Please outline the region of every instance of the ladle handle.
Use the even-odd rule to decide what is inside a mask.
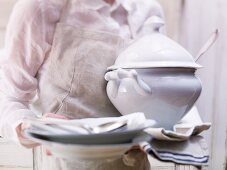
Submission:
[[[216,28],[215,32],[212,33],[209,38],[206,42],[202,47],[196,56],[195,61],[197,61],[200,57],[206,53],[211,46],[215,43],[217,39],[219,34],[219,30],[217,29]]]

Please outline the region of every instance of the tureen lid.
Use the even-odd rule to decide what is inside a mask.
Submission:
[[[164,22],[160,17],[154,16],[149,19],[145,24],[144,30],[143,30],[146,34],[134,42],[121,53],[116,60],[114,65],[108,68],[108,70],[112,70],[120,68],[146,68],[167,67],[175,67],[196,68],[200,68],[200,65],[196,64],[191,54],[185,49],[177,43],[159,32],[160,27],[164,26]],[[148,30],[151,29],[154,31],[151,33],[146,33],[146,31],[152,32]]]

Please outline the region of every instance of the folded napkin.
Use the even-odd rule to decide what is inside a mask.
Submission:
[[[203,123],[195,106],[190,111],[178,124],[174,125],[173,130],[167,130],[163,128],[147,128],[145,131],[153,137],[153,138],[161,140],[174,141],[184,141],[190,138],[191,136],[199,134],[205,130],[207,130],[211,127],[211,123]]]
[[[210,123],[203,123],[200,117],[197,109],[194,106],[191,111],[177,124],[173,127],[173,131],[160,128],[148,128],[144,131],[153,138],[148,142],[141,143],[141,148],[149,155],[154,156],[159,159],[163,161],[171,161],[177,163],[193,165],[200,166],[207,165],[209,158],[208,148],[206,143],[202,136],[198,135],[205,130],[209,129],[211,125]]]
[[[173,141],[161,141],[156,139],[152,139],[149,143],[145,142],[140,145],[141,147],[148,155],[153,156],[157,158],[162,161],[170,161],[181,164],[186,164],[190,165],[201,166],[208,165],[209,156],[208,149],[207,145],[203,137],[199,136],[192,136],[192,137],[185,141],[177,141],[179,142]]]
[[[156,123],[155,122],[151,120],[147,120],[144,115],[144,113],[137,112],[139,113],[134,113],[127,115],[119,117],[115,117],[95,118],[75,119],[71,120],[67,120],[52,118],[44,118],[46,119],[38,118],[37,119],[31,118],[26,118],[25,120],[25,124],[26,122],[28,128],[37,128],[42,130],[46,133],[55,134],[76,134],[74,133],[83,134],[90,134],[90,132],[88,132],[86,127],[88,127],[92,128],[97,127],[100,125],[110,122],[127,122],[126,128],[122,129],[125,130],[143,129],[151,126]]]
[[[134,113],[126,115],[119,117],[113,117],[95,118],[91,118],[79,119],[69,120],[68,122],[71,124],[77,125],[78,124],[86,124],[92,127],[98,126],[101,124],[102,124],[115,121],[127,121],[127,129],[130,130],[141,128],[145,126],[145,122],[146,124],[146,126],[151,126],[156,123],[155,122],[151,120],[147,120],[145,117],[144,113],[138,112],[139,113]]]

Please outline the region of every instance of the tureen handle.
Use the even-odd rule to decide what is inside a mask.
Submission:
[[[145,96],[151,94],[151,89],[140,77],[136,71],[136,70],[133,69],[129,71],[123,69],[120,69],[116,70],[109,72],[105,75],[105,79],[108,81],[113,80],[115,80],[115,86],[113,90],[112,93],[112,97],[116,98],[119,92],[120,93],[125,93],[127,92],[131,94],[135,93],[135,92],[141,95]],[[116,87],[117,84],[118,87],[117,87]]]
[[[146,32],[150,32],[150,30],[153,30],[155,32],[160,32],[160,28],[164,26],[165,24],[164,20],[161,18],[157,16],[153,16],[149,18],[144,24],[144,31]]]

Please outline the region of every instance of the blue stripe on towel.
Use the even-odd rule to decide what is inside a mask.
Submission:
[[[162,156],[159,158],[163,159],[168,158],[165,160],[169,160],[169,158],[170,158],[177,161],[181,161],[191,163],[195,162],[193,163],[207,163],[208,161],[208,157],[207,159],[202,161],[198,161],[186,159],[182,159],[176,158],[169,156],[163,156],[165,157]]]
[[[150,144],[146,144],[148,145],[144,145],[143,148],[144,149],[146,153],[154,155],[160,159],[161,160],[172,161],[178,163],[183,163],[192,164],[196,165],[207,164],[209,159],[209,156],[198,157],[188,154],[173,153],[171,152],[159,151],[153,150]],[[165,154],[169,154],[170,155],[165,155]]]
[[[164,160],[170,160],[168,161],[172,160],[176,162],[180,162],[178,161],[185,163],[194,163],[198,164],[199,163],[208,163],[209,157],[207,156],[205,156],[205,160],[194,160],[186,159],[182,158],[182,159],[174,157],[175,156],[165,156],[158,154],[159,155],[154,155],[157,156],[159,159]],[[145,151],[149,154],[155,154],[153,150],[152,149],[148,149]]]
[[[188,154],[184,154],[171,152],[165,151],[159,151],[157,150],[155,151],[161,154],[163,153],[176,155],[181,156],[187,156],[197,159],[201,159],[209,157],[207,156],[199,157]]]

